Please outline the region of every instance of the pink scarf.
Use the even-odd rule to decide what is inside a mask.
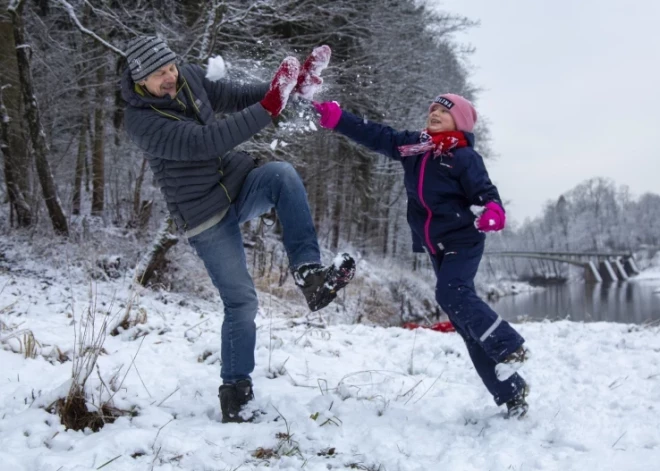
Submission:
[[[455,148],[466,147],[468,144],[463,132],[459,131],[447,131],[431,134],[426,129],[421,132],[420,139],[420,143],[408,145],[399,146],[398,149],[402,157],[409,157],[407,156],[422,154],[428,151],[433,151],[434,158],[444,154],[451,155],[450,151]]]

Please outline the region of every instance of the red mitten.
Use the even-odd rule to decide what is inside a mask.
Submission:
[[[294,94],[298,97],[309,101],[313,100],[314,95],[319,91],[323,83],[323,79],[316,75],[309,75],[304,81],[294,89]]]
[[[299,74],[300,66],[299,61],[293,57],[286,57],[283,61],[276,72],[269,89],[260,103],[272,117],[276,117],[281,113],[285,106],[291,93],[296,85]]]
[[[497,203],[491,201],[485,204],[485,210],[476,221],[476,227],[481,231],[485,232],[502,230],[505,226],[505,213],[502,207]]]
[[[331,48],[325,44],[314,49],[308,58],[304,62],[297,80],[297,84],[294,93],[301,98],[312,101],[314,95],[321,87],[323,80],[320,76],[321,72],[328,66],[331,55]]]

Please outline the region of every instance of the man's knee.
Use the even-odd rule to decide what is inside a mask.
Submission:
[[[231,317],[232,322],[238,323],[253,322],[256,317],[258,309],[258,299],[255,291],[243,291],[241,294],[235,293],[230,297],[228,296],[221,296],[225,309],[225,315]]]
[[[299,176],[293,165],[287,162],[272,162],[268,164],[271,169],[271,175],[276,178],[280,178],[283,180],[293,179],[300,180]]]

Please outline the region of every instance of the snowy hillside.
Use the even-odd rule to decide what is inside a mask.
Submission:
[[[218,400],[221,311],[218,297],[148,290],[132,291],[128,280],[88,281],[70,270],[35,265],[31,271],[0,270],[0,365],[0,471],[139,470],[310,470],[347,469],[393,471],[464,470],[653,470],[660,461],[660,328],[615,324],[531,323],[518,326],[535,354],[523,373],[532,386],[530,415],[521,421],[504,419],[472,369],[464,345],[455,333],[335,324],[332,307],[322,312],[329,325],[318,315],[306,316],[304,308],[262,292],[258,334],[254,407],[263,412],[254,424],[221,424]],[[45,411],[67,390],[74,354],[74,331],[80,336],[80,320],[94,310],[96,332],[106,318],[111,332],[128,312],[129,321],[105,339],[98,363],[86,385],[88,408],[111,399],[111,407],[125,414],[96,432],[65,430],[58,417]]]

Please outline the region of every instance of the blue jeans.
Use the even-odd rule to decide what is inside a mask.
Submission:
[[[221,375],[224,383],[230,383],[249,378],[254,368],[254,355],[256,339],[255,319],[258,307],[258,300],[253,281],[248,271],[240,228],[240,224],[260,216],[274,207],[283,228],[283,242],[292,268],[308,263],[320,263],[320,251],[303,183],[294,168],[288,163],[272,162],[255,169],[248,174],[238,197],[222,220],[217,224],[197,235],[190,238],[189,242],[203,262],[214,285],[218,290],[224,305],[224,318],[221,337],[221,356],[222,360]]]
[[[486,387],[493,397],[498,406],[516,397],[525,385],[523,378],[516,373],[505,381],[498,381],[494,366],[515,351],[524,343],[524,339],[510,324],[499,317],[476,293],[474,281],[484,250],[484,240],[472,246],[464,247],[448,248],[431,257],[437,280],[436,289],[436,300],[447,315],[458,333],[463,338],[474,366]]]

